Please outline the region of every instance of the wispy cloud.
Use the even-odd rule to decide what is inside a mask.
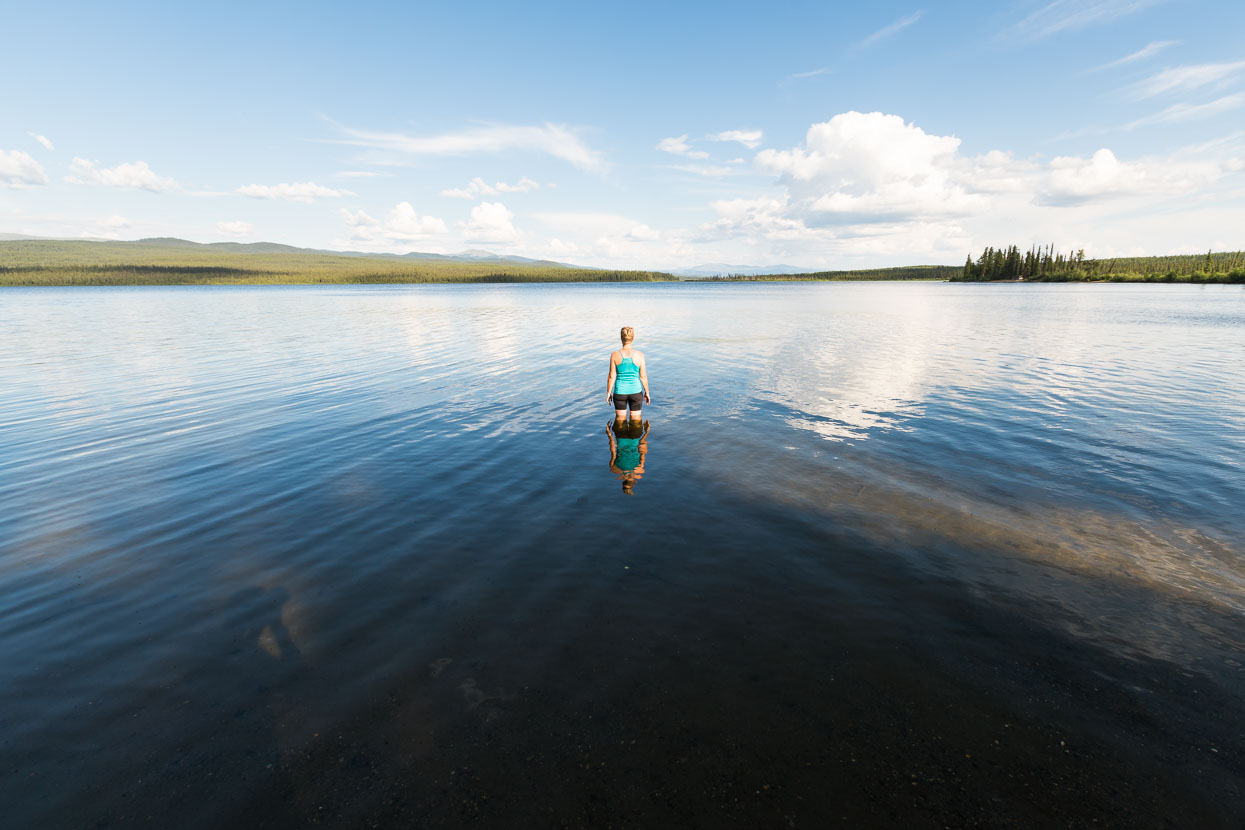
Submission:
[[[694,148],[688,141],[688,135],[684,134],[680,136],[663,138],[656,146],[657,150],[694,159],[703,159],[708,157],[708,153]]]
[[[857,49],[867,48],[895,34],[905,28],[914,24],[920,20],[923,15],[923,11],[917,11],[899,19],[888,25],[874,32],[855,45]]]
[[[723,142],[735,141],[750,149],[754,149],[761,144],[763,137],[763,131],[759,130],[729,130],[710,135],[707,138],[712,141]]]
[[[48,183],[48,178],[42,166],[26,152],[18,150],[6,151],[0,148],[0,186],[15,188],[23,188],[35,185],[43,185]]]
[[[55,149],[53,144],[46,136],[32,132],[27,134],[36,140],[36,141],[46,149],[53,152]]]
[[[1161,0],[1056,0],[1034,12],[1003,33],[1038,39],[1067,30],[1074,30],[1093,25],[1107,23],[1130,15],[1165,1]]]
[[[1245,106],[1245,93],[1234,93],[1203,104],[1193,104],[1181,103],[1170,106],[1159,112],[1136,120],[1125,125],[1125,129],[1131,130],[1138,127],[1158,124],[1183,122],[1207,118]]]
[[[1128,89],[1134,99],[1145,99],[1169,92],[1196,89],[1230,79],[1245,70],[1245,60],[1236,62],[1180,66],[1165,69],[1138,83]]]
[[[391,174],[372,171],[367,171],[348,170],[344,171],[340,171],[334,174],[335,177],[346,178],[371,178],[390,175]]]
[[[417,136],[393,132],[380,132],[343,128],[348,138],[339,141],[344,144],[394,152],[414,156],[448,156],[519,151],[544,153],[567,162],[580,169],[595,172],[604,172],[607,166],[599,153],[588,146],[571,127],[546,123],[541,126],[490,125],[453,133],[425,136]]]
[[[285,183],[274,185],[266,185],[252,184],[239,187],[236,192],[253,198],[294,201],[304,203],[312,203],[319,198],[332,198],[353,195],[351,192],[324,187],[311,182]]]
[[[155,193],[177,190],[179,186],[174,179],[157,175],[145,161],[123,163],[111,168],[100,168],[92,160],[76,157],[71,161],[70,170],[73,175],[65,177],[66,181],[76,184],[97,184],[115,187],[140,189]]]
[[[1089,72],[1099,72],[1117,68],[1144,60],[1157,54],[1171,45],[1175,45],[1179,41],[1156,41],[1148,44],[1141,49],[1115,60],[1093,68]]]
[[[792,73],[784,78],[785,82],[804,79],[832,73],[831,67],[820,67],[815,69],[803,72]]]

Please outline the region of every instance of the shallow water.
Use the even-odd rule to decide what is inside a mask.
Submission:
[[[4,289],[0,308],[0,802],[16,827],[424,824],[683,826],[980,825],[1234,826],[1245,806],[1245,289],[1220,286],[843,284]],[[624,491],[611,463],[605,360],[622,323],[635,325],[653,388],[643,475]]]

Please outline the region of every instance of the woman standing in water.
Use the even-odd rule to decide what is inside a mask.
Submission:
[[[626,420],[630,408],[630,419],[637,424],[642,420],[642,405],[650,401],[644,354],[632,347],[635,335],[633,327],[625,326],[620,331],[622,347],[611,354],[607,386],[607,400],[613,400],[617,423]]]
[[[610,439],[611,455],[610,470],[620,477],[624,494],[630,495],[635,482],[643,473],[648,423],[642,423],[642,406],[650,400],[644,354],[632,347],[635,335],[633,327],[625,326],[620,331],[622,347],[611,354],[607,384],[607,400],[612,401],[615,409],[615,420],[611,429],[607,430]]]

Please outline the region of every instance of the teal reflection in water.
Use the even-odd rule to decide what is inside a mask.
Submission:
[[[607,428],[611,456],[609,468],[622,484],[622,492],[630,496],[634,490],[635,483],[643,477],[647,454],[649,450],[647,438],[651,423],[646,419],[641,423],[637,420],[613,420]]]

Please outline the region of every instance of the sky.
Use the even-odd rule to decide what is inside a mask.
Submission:
[[[925,263],[958,264],[985,246],[1051,244],[1094,257],[1245,249],[1245,4],[1235,0],[1006,0],[998,2],[508,4],[492,3],[5,3],[0,59],[0,233],[126,239],[169,235],[199,241],[266,241],[337,250],[450,253],[472,249],[608,267],[675,269],[707,264],[839,269]]]

